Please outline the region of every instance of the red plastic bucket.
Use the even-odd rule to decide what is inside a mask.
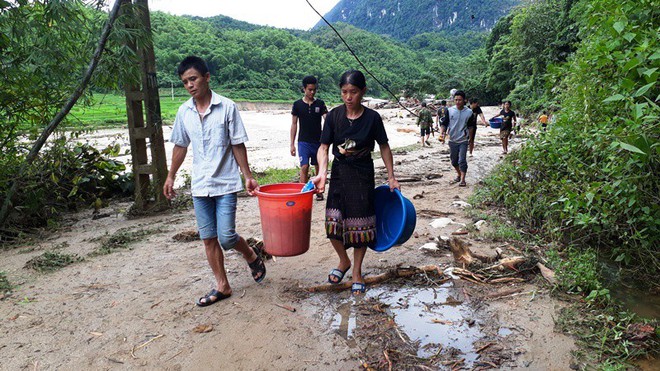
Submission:
[[[256,193],[259,204],[263,237],[265,251],[274,256],[296,256],[308,252],[310,240],[311,217],[314,191],[300,192],[304,185],[303,183],[283,183],[261,186]]]

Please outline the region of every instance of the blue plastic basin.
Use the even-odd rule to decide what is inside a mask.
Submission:
[[[503,119],[501,118],[493,118],[489,120],[490,126],[492,128],[496,128],[494,129],[501,128],[503,121]]]
[[[377,234],[376,235],[376,246],[372,249],[379,252],[385,251],[395,245],[399,245],[404,243],[410,238],[414,231],[416,224],[416,212],[412,202],[403,196],[398,189],[391,193],[388,185],[381,185],[375,189],[375,201],[376,223]]]

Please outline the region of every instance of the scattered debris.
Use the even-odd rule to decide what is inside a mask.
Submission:
[[[199,241],[200,239],[199,232],[196,230],[187,230],[189,231],[185,231],[178,233],[172,237],[172,239],[178,242],[190,242]]]
[[[296,308],[287,305],[283,305],[275,303],[273,304],[276,306],[282,308],[291,312],[296,312]]]
[[[480,220],[475,223],[474,224],[475,228],[477,229],[475,230],[481,230],[481,227],[486,224],[486,221],[484,220]]]
[[[150,339],[142,344],[138,346],[134,346],[131,350],[130,355],[131,353],[132,358],[137,358],[134,353],[137,350],[144,347],[150,343],[164,336],[165,335],[161,334],[156,336],[155,336]]]
[[[554,271],[551,270],[544,265],[538,261],[537,266],[541,274],[546,281],[552,285],[556,285],[558,283],[557,282]]]
[[[208,333],[212,331],[213,331],[213,325],[211,324],[202,324],[193,328],[193,332],[198,333]]]
[[[440,250],[437,243],[435,242],[430,242],[423,245],[419,248],[419,250],[435,252]]]
[[[452,206],[462,208],[462,209],[467,208],[472,206],[472,205],[466,202],[462,201],[453,201],[452,204]]]
[[[450,215],[454,215],[456,213],[452,212],[443,212],[435,210],[423,209],[421,210],[417,210],[417,216],[420,217],[426,217],[433,218],[446,217]]]
[[[445,218],[439,218],[434,220],[429,224],[434,228],[443,228],[452,223],[454,221],[450,218],[449,218],[443,217]]]

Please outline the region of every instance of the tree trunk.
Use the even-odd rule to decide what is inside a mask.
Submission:
[[[100,59],[109,35],[114,23],[118,16],[123,1],[116,1],[111,11],[110,11],[108,20],[104,27],[102,34],[87,70],[83,76],[82,80],[67,102],[58,113],[51,121],[35,142],[21,167],[5,197],[0,213],[0,226],[4,225],[9,215],[13,209],[11,201],[16,193],[20,181],[28,167],[33,163],[42,147],[53,132],[74,106],[83,93],[90,81]]]

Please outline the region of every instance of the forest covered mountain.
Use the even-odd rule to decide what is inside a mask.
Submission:
[[[467,31],[487,31],[493,28],[498,19],[509,13],[513,7],[521,3],[521,0],[460,0],[454,1],[432,0],[341,0],[325,17],[330,22],[344,22],[374,33],[390,36],[400,40],[406,40],[418,34],[439,31],[443,31],[455,34]],[[322,27],[326,24],[321,19],[315,27]]]

